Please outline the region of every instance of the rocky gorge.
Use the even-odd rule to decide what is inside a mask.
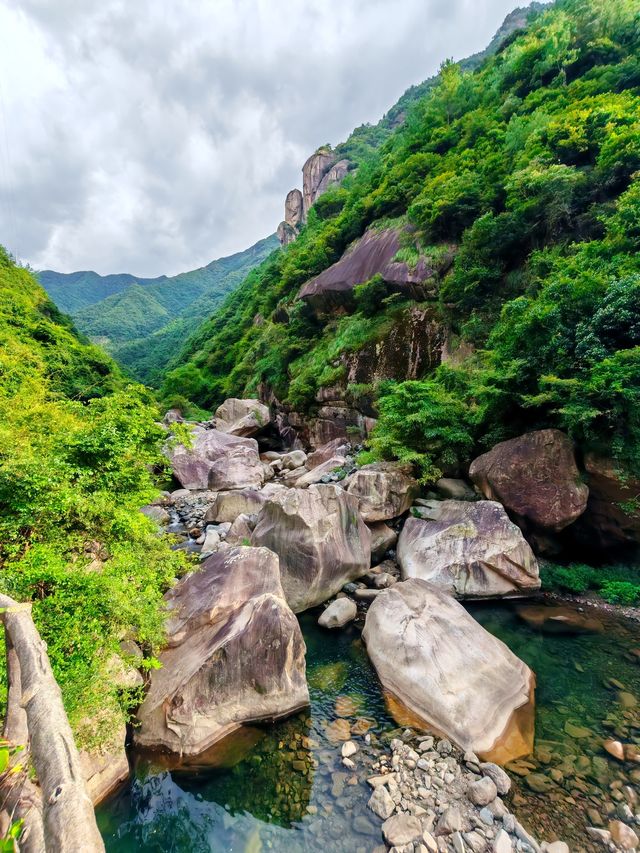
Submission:
[[[481,456],[471,467],[470,482],[444,479],[424,497],[409,467],[390,463],[359,464],[353,447],[341,437],[313,450],[273,448],[277,414],[257,400],[228,400],[207,423],[187,425],[191,438],[167,449],[179,486],[143,510],[179,540],[174,546],[198,555],[202,564],[168,592],[168,645],[159,655],[161,668],[151,672],[133,741],[142,754],[165,754],[176,767],[224,765],[233,743],[254,728],[293,715],[309,704],[304,642],[295,615],[325,605],[317,618],[321,631],[359,631],[382,688],[387,712],[404,728],[384,737],[348,698],[337,696],[334,721],[323,721],[317,733],[333,753],[329,786],[338,802],[352,784],[362,806],[362,786],[368,786],[364,846],[354,841],[334,849],[374,850],[375,838],[395,851],[567,850],[553,829],[544,844],[520,824],[517,807],[533,795],[553,798],[567,785],[568,797],[589,797],[591,773],[603,785],[612,760],[624,772],[610,781],[611,810],[596,797],[583,830],[577,826],[569,839],[571,849],[633,849],[638,845],[636,783],[639,724],[636,695],[627,692],[621,703],[621,716],[610,716],[615,736],[601,741],[592,760],[579,758],[569,771],[569,759],[534,741],[536,673],[485,628],[461,602],[521,599],[539,590],[536,533],[573,523],[577,505],[586,511],[588,488],[580,483],[571,446],[562,434],[526,435],[511,472],[498,445],[488,463]],[[553,499],[527,508],[527,475],[535,482],[541,468],[518,462],[533,447],[551,448],[544,463],[546,483],[553,482]],[[568,632],[582,629],[547,607],[521,609],[529,624],[568,625]],[[291,751],[294,773],[320,773],[317,757],[309,759],[306,747]],[[578,723],[567,723],[568,734],[591,738]],[[499,799],[513,789],[515,816]],[[168,431],[180,414],[167,414]],[[314,735],[303,735],[298,746],[314,741]]]

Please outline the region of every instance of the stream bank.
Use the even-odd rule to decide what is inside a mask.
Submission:
[[[367,780],[380,773],[380,762],[390,759],[391,740],[404,737],[386,710],[379,685],[360,638],[361,611],[357,623],[335,632],[317,627],[318,610],[299,616],[307,648],[307,668],[311,702],[309,710],[269,727],[251,727],[237,753],[225,759],[234,766],[169,770],[160,763],[133,756],[135,771],[131,782],[97,810],[108,851],[200,851],[317,850],[371,853],[382,842],[381,821],[367,806],[372,790]],[[639,741],[638,706],[624,707],[619,694],[640,697],[640,666],[636,656],[637,632],[633,623],[601,614],[603,631],[580,633],[551,633],[531,625],[518,616],[516,603],[471,604],[473,616],[531,666],[537,676],[535,755],[508,768],[512,784],[505,806],[534,838],[566,841],[572,850],[603,851],[602,842],[587,835],[587,825],[604,829],[623,813],[632,826],[638,807],[633,797],[640,781],[640,765],[617,760],[602,747],[610,736]],[[349,739],[357,745],[353,768],[345,768],[341,747]]]

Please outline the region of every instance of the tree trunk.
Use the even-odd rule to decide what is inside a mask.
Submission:
[[[63,705],[60,690],[53,675],[45,646],[32,620],[30,604],[19,604],[7,596],[0,594],[0,605],[7,635],[20,666],[20,705],[26,712],[31,756],[41,789],[45,847],[47,853],[99,853],[105,849],[96,824],[93,806],[87,792],[78,753]],[[8,720],[15,721],[17,714],[15,707],[8,709]]]

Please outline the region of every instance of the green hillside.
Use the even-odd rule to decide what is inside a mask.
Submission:
[[[353,398],[373,397],[380,418],[370,445],[375,455],[415,461],[429,480],[445,467],[464,466],[474,454],[500,439],[537,426],[557,426],[569,432],[582,447],[602,447],[631,469],[640,467],[640,7],[639,0],[559,0],[511,37],[473,73],[446,62],[436,83],[410,107],[405,122],[342,183],[320,198],[298,240],[260,265],[195,334],[165,380],[163,391],[167,403],[187,397],[208,408],[228,396],[253,393],[265,382],[282,401],[302,412],[312,412],[316,391],[342,377],[339,356],[376,340],[410,300],[376,280],[357,289],[349,314],[319,319],[296,295],[303,284],[331,265],[368,226],[390,223],[403,228],[403,261],[423,255],[436,260],[453,247],[454,263],[435,276],[436,296],[428,302],[464,357],[414,381],[350,388]]]
[[[264,260],[279,244],[274,235],[242,252],[214,261],[207,266],[171,277],[163,276],[153,279],[139,279],[127,274],[100,276],[94,272],[58,273],[48,270],[39,273],[40,282],[61,309],[70,313],[81,331],[106,348],[133,377],[148,384],[156,384],[171,357],[196,323],[216,309],[226,295],[240,283],[252,268]]]
[[[0,246],[0,587],[18,600],[33,601],[34,618],[45,642],[69,715],[81,745],[100,743],[116,735],[135,697],[117,689],[108,673],[121,654],[119,643],[124,636],[133,636],[149,651],[162,634],[161,595],[181,569],[181,561],[157,535],[155,527],[138,509],[158,493],[148,471],[163,464],[160,449],[165,434],[156,424],[158,412],[146,390],[130,383],[110,358],[77,333],[71,320],[57,309],[29,271],[16,266]],[[2,683],[6,687],[3,654]]]

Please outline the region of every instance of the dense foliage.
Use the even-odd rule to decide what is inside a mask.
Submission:
[[[58,306],[71,314],[78,328],[108,350],[132,377],[151,385],[158,384],[167,364],[184,343],[195,322],[211,314],[228,294],[244,279],[250,270],[265,259],[277,247],[277,239],[273,236],[260,241],[245,251],[212,262],[205,267],[171,277],[163,276],[152,279],[139,279],[127,274],[101,276],[94,272],[81,272],[65,274],[45,270],[38,275],[41,283]]]
[[[620,565],[594,567],[579,563],[573,563],[565,566],[545,562],[541,566],[542,588],[552,590],[559,589],[566,592],[581,594],[596,590],[607,601],[614,604],[633,605],[640,603],[640,586],[637,568]]]
[[[162,635],[162,595],[183,564],[139,508],[157,494],[149,470],[162,464],[160,449],[164,434],[156,423],[157,412],[143,388],[130,385],[108,356],[78,336],[70,320],[59,312],[28,271],[17,267],[0,247],[0,587],[16,599],[33,601],[34,619],[46,643],[70,718],[82,745],[100,743],[116,733],[132,698],[116,690],[113,674],[121,665],[120,640],[135,637],[149,652]]]
[[[412,225],[413,249],[433,254],[455,244],[455,263],[439,280],[438,311],[451,339],[468,355],[412,382],[386,383],[373,391],[380,417],[370,445],[374,455],[413,460],[428,480],[444,468],[452,470],[496,440],[538,426],[557,426],[568,431],[582,446],[602,446],[629,469],[640,469],[640,3],[636,0],[561,0],[533,17],[526,30],[514,33],[472,74],[449,62],[443,65],[438,81],[410,107],[405,121],[378,149],[363,153],[358,169],[319,201],[297,241],[255,270],[193,338],[168,375],[163,391],[168,402],[189,398],[210,407],[226,396],[252,392],[263,382],[285,402],[308,408],[319,385],[340,378],[340,354],[377,338],[398,309],[398,300],[372,288],[346,318],[320,323],[295,297],[301,285],[340,257],[346,247],[368,227],[389,218]]]

